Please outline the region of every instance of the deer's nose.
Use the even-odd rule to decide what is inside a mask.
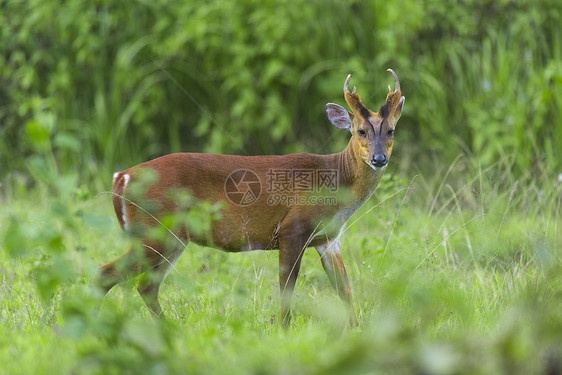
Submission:
[[[373,155],[371,162],[373,166],[378,167],[382,167],[386,165],[388,161],[388,160],[386,156],[382,154],[375,154],[377,155]]]

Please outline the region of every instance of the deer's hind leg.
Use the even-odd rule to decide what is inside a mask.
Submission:
[[[126,252],[117,258],[99,267],[99,278],[97,281],[97,285],[106,293],[110,291],[114,286],[130,279],[142,273],[142,263],[139,259],[143,257],[139,253],[136,248],[130,247]]]
[[[127,250],[123,255],[108,263],[100,267],[100,277],[97,284],[107,293],[112,287],[133,277],[143,274],[142,278],[138,285],[137,290],[150,311],[154,316],[159,317],[162,315],[162,310],[158,300],[159,288],[181,254],[183,253],[184,245],[165,245],[158,241],[152,241],[144,240],[142,243],[142,250],[132,247]]]
[[[184,251],[184,246],[181,245],[169,248],[165,248],[161,243],[145,242],[143,244],[149,264],[141,280],[138,285],[137,290],[151,313],[156,317],[162,317],[163,313],[158,299],[160,286],[174,266],[177,260]]]

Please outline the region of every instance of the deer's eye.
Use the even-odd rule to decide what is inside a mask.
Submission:
[[[388,135],[389,136],[393,136],[394,134],[394,129],[390,129],[390,131],[389,129],[387,133]]]
[[[357,132],[359,136],[364,137],[366,136],[366,134],[365,130],[361,129],[357,129],[359,130]]]

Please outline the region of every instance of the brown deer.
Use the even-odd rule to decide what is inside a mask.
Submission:
[[[355,88],[350,93],[348,86],[351,75],[346,78],[343,95],[352,112],[339,105],[331,103],[326,104],[327,117],[335,127],[350,131],[351,138],[346,148],[340,153],[321,155],[303,153],[283,155],[248,156],[189,153],[178,153],[166,155],[114,174],[113,185],[113,203],[118,220],[123,230],[132,232],[142,240],[143,248],[140,252],[131,248],[120,257],[100,267],[99,285],[107,292],[115,285],[141,273],[145,273],[138,286],[138,291],[153,315],[162,316],[162,310],[158,300],[159,287],[189,241],[230,252],[253,250],[279,250],[279,275],[282,325],[290,323],[290,302],[299,271],[302,256],[306,247],[315,247],[321,258],[322,265],[335,289],[348,308],[352,325],[358,325],[352,304],[352,292],[341,256],[340,236],[347,220],[372,195],[384,172],[393,148],[394,130],[402,111],[405,98],[401,95],[400,84],[394,71],[387,69],[394,76],[395,90],[390,89],[385,102],[376,113],[364,106]],[[146,234],[164,215],[180,209],[169,192],[187,189],[195,199],[224,203],[220,213],[221,217],[212,223],[209,233],[196,233],[185,225],[175,229],[173,235],[182,240],[168,241],[152,238]],[[157,178],[152,185],[142,189],[139,176],[143,170],[150,170]],[[153,210],[149,214],[133,196],[134,187],[141,188],[143,200],[153,203]]]

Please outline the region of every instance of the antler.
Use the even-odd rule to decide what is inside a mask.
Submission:
[[[345,94],[345,93],[349,93],[348,86],[351,77],[351,73],[350,75],[349,73],[344,84],[344,96]],[[355,94],[356,92],[356,87],[354,86],[352,94]]]
[[[391,69],[387,69],[393,76],[395,85],[395,89],[393,92],[389,84],[389,91],[384,105],[379,109],[378,114],[384,118],[394,114],[400,102],[401,96],[401,90],[398,78],[395,72]],[[356,92],[356,87],[354,87],[352,92],[349,92],[349,82],[352,74],[349,74],[346,79],[344,85],[344,95],[347,102],[355,116],[360,116],[366,119],[370,118],[372,114],[363,104],[360,97]]]
[[[393,76],[395,84],[395,88],[394,92],[400,91],[400,84],[398,78],[396,74],[393,70],[389,68],[389,69],[386,70],[391,73]],[[389,87],[389,92],[392,92],[390,86]]]
[[[400,103],[401,97],[401,90],[399,81],[397,76],[395,72],[391,69],[387,69],[393,76],[395,85],[395,89],[393,92],[390,86],[388,86],[389,92],[386,99],[385,103],[380,108],[378,112],[381,117],[385,118],[391,116],[393,116]]]
[[[367,119],[371,116],[371,112],[365,107],[361,101],[360,95],[356,93],[356,89],[355,85],[351,94],[348,89],[349,83],[352,74],[349,74],[346,79],[344,86],[344,93],[345,99],[355,116],[361,116],[366,119]]]

